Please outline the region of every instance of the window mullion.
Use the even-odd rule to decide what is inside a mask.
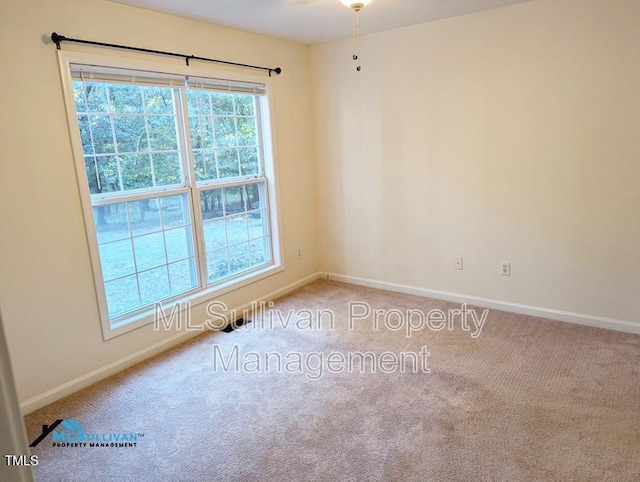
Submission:
[[[178,95],[175,95],[176,111],[178,114],[178,127],[181,140],[182,138],[181,146],[183,165],[183,171],[187,178],[187,185],[189,189],[191,205],[192,228],[195,235],[195,241],[196,259],[199,275],[199,285],[202,289],[207,286],[208,282],[203,219],[202,210],[200,200],[200,190],[196,187],[195,166],[195,161],[191,141],[191,133],[189,121],[188,104],[185,86],[177,89]]]

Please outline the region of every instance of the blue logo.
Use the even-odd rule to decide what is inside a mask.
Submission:
[[[31,443],[29,447],[35,447],[51,434],[54,447],[98,447],[135,447],[139,438],[142,434],[131,432],[118,432],[96,433],[87,431],[81,423],[74,419],[67,419],[63,420],[57,420],[50,425],[42,425],[42,434]]]
[[[74,419],[67,419],[69,420],[64,420],[60,423],[67,431],[53,431],[52,436],[53,441],[76,441],[84,439],[84,426]]]

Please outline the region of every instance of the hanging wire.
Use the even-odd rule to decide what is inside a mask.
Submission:
[[[354,7],[353,10],[353,27],[354,49],[353,59],[356,63],[356,69],[359,73],[361,70],[361,65],[359,61],[360,41],[359,11],[359,9]]]

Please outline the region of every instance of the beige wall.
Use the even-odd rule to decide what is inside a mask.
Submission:
[[[362,39],[363,71],[357,75],[351,61],[351,42],[336,42],[312,47],[312,60],[318,167],[319,242],[322,268],[330,272],[417,287],[640,323],[640,155],[640,2],[636,0],[535,0],[522,4],[368,36]],[[500,277],[498,270],[500,260],[512,261],[512,277]],[[465,271],[453,271],[453,256],[464,255]]]
[[[104,343],[102,338],[64,107],[55,47],[44,40],[53,31],[69,36],[183,52],[269,66],[280,65],[285,73],[273,81],[277,175],[286,268],[285,272],[223,297],[228,306],[238,306],[317,272],[313,167],[310,146],[311,140],[308,47],[98,0],[21,0],[1,2],[0,11],[0,57],[4,72],[0,100],[1,159],[0,164],[0,301],[21,402],[169,338],[169,334],[155,332],[148,326]],[[295,256],[298,245],[305,251],[301,260]]]

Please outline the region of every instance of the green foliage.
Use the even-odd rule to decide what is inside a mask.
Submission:
[[[202,181],[231,178],[259,173],[258,142],[255,103],[255,96],[224,93],[206,90],[188,89],[187,95],[190,118],[191,144],[194,151],[196,180]]]
[[[172,88],[154,87],[142,87],[137,85],[74,81],[73,86],[89,186],[92,194],[129,190],[176,184],[183,180],[180,159]]]

